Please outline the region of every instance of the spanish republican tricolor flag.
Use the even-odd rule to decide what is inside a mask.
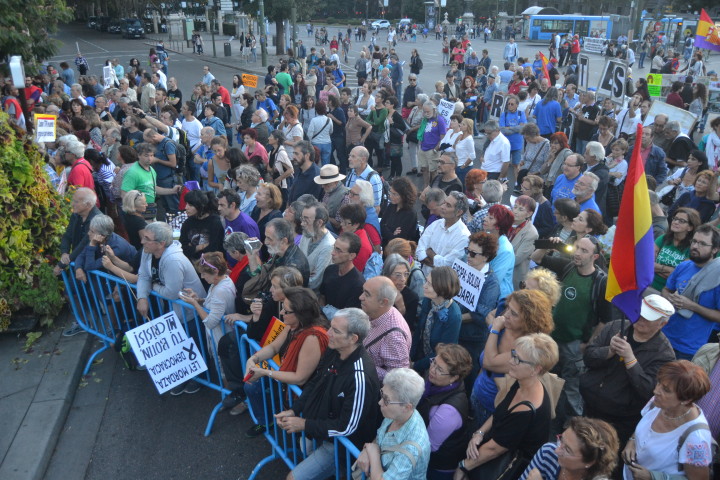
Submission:
[[[643,291],[651,284],[654,274],[654,242],[649,194],[640,149],[640,142],[636,141],[630,163],[616,226],[607,283],[606,299],[622,310],[633,323],[639,319]],[[642,126],[638,124],[636,139],[642,138]]]
[[[720,30],[715,26],[715,22],[710,17],[703,8],[698,22],[694,47],[705,49],[720,51]]]
[[[548,71],[549,73],[548,67],[549,61],[546,56],[541,52],[543,51],[538,51],[539,54],[542,62],[544,75],[545,75],[545,79],[546,77],[550,83],[551,81]],[[555,85],[551,82],[551,86]]]

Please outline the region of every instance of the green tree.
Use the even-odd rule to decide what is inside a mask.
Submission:
[[[305,19],[309,19],[318,9],[320,5],[320,0],[265,0],[264,5],[265,15],[271,22],[275,22],[276,26],[276,33],[279,40],[276,45],[276,55],[285,55],[287,46],[285,46],[283,40],[285,35],[283,21],[290,19],[291,8],[294,2],[297,9],[297,21],[299,22]],[[257,0],[250,2],[244,2],[243,7],[244,11],[251,15],[256,15],[259,9]],[[262,25],[262,19],[258,22]]]
[[[65,0],[0,0],[0,58],[5,58],[10,55],[21,55],[26,67],[32,70],[43,61],[53,57],[58,53],[59,42],[50,38],[50,34],[55,33],[59,22],[64,22],[72,20],[72,12],[66,5]]]

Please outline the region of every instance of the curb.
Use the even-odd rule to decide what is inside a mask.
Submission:
[[[4,480],[39,480],[43,478],[74,399],[88,353],[94,337],[88,333],[69,337],[62,337],[63,328],[58,328],[52,333],[54,341],[49,345],[60,353],[51,355],[22,421],[9,446],[0,468],[0,477]],[[67,306],[65,312],[59,318],[58,325],[66,325],[74,320],[70,310]]]

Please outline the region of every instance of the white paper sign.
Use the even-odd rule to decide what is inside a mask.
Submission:
[[[36,114],[34,118],[35,120],[36,142],[54,142],[56,138],[56,130],[57,116],[46,114]]]
[[[453,299],[467,308],[474,313],[478,303],[481,290],[484,283],[485,277],[481,272],[471,267],[467,263],[457,260],[452,265],[453,270],[455,270],[459,279],[461,288],[459,294]]]
[[[182,323],[178,318],[175,312],[170,312],[127,332],[127,337],[140,365],[147,365],[148,362],[152,362],[154,358],[162,355],[166,352],[183,343],[188,337],[183,327]]]
[[[602,38],[588,37],[583,37],[583,50],[587,52],[594,53],[598,53],[602,54],[606,49],[605,44],[606,40]]]
[[[448,127],[450,123],[450,118],[454,112],[455,107],[455,103],[447,100],[442,99],[438,107],[438,115],[444,118]]]
[[[192,338],[188,338],[181,343],[169,349],[147,361],[146,366],[156,388],[160,394],[162,394],[178,385],[179,385],[207,370],[204,360]]]

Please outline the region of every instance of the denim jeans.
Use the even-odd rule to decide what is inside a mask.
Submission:
[[[344,136],[337,137],[331,137],[331,141],[332,151],[335,155],[337,159],[340,174],[346,174],[348,169],[348,155],[345,143],[346,140]],[[332,153],[330,158],[332,159]]]
[[[324,144],[312,143],[312,145],[316,147],[320,150],[321,160],[321,165],[327,165],[331,161],[332,143]]]
[[[572,416],[581,416],[583,413],[583,400],[579,388],[579,379],[585,370],[582,353],[580,350],[580,340],[576,340],[568,343],[559,343],[559,361],[555,368],[559,374],[565,381],[562,396],[565,397],[565,413],[568,418]]]
[[[247,398],[246,401],[251,408],[253,413],[256,417],[260,425],[268,425],[269,423],[267,413],[264,405],[263,404],[263,388],[262,381],[259,379],[251,383],[249,382],[244,383],[244,390]],[[270,396],[268,391],[267,396],[268,405],[270,402]]]

